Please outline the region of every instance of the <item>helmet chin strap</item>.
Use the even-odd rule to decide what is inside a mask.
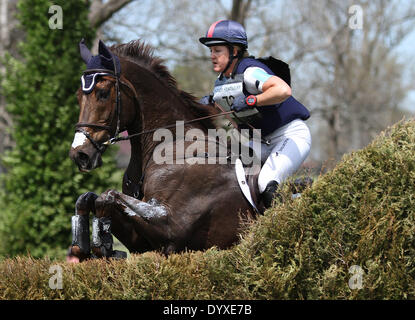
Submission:
[[[234,47],[230,45],[228,45],[229,55],[229,60],[223,72],[222,71],[218,79],[222,79],[224,75],[230,67],[232,63],[235,58],[239,58],[240,56],[240,52],[238,51],[237,55],[234,55],[233,53]],[[231,74],[231,77],[233,77],[233,71]]]

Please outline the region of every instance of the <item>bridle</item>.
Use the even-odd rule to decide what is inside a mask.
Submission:
[[[135,89],[129,81],[123,81],[120,79],[120,75],[113,71],[108,69],[89,69],[84,72],[83,76],[94,74],[104,76],[109,76],[115,79],[116,98],[115,105],[115,113],[110,123],[112,124],[114,121],[114,117],[116,120],[116,129],[114,135],[112,135],[110,139],[102,143],[99,142],[92,138],[92,137],[84,128],[89,128],[101,130],[111,131],[111,126],[91,123],[79,123],[75,124],[75,132],[79,132],[83,134],[94,146],[100,153],[104,152],[108,144],[114,144],[120,132],[120,120],[122,108],[120,86],[120,84],[127,86],[134,94],[134,98],[136,103],[138,104],[138,97]]]

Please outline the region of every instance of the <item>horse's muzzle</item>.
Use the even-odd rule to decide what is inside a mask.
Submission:
[[[88,152],[85,150],[76,150],[78,149],[71,148],[71,149],[69,153],[70,158],[73,160],[78,167],[81,172],[88,172],[92,170],[101,166],[102,165],[102,161],[101,154],[95,150],[92,152]]]

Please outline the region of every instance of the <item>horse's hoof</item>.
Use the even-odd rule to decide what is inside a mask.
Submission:
[[[100,247],[92,247],[92,254],[94,259],[96,258],[100,258],[104,257],[104,256],[102,252]]]
[[[81,262],[89,258],[89,254],[85,254],[80,248],[79,246],[75,245],[71,247],[70,252],[70,256],[74,256],[78,258],[80,262]]]
[[[127,253],[123,251],[115,250],[114,250],[112,254],[111,258],[118,260],[126,259],[127,257]]]

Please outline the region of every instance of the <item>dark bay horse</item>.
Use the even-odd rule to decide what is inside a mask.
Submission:
[[[91,250],[96,257],[110,257],[114,255],[111,233],[117,238],[134,254],[150,250],[159,250],[165,254],[187,250],[202,250],[210,247],[227,248],[236,243],[243,221],[255,218],[257,214],[242,194],[235,173],[235,166],[231,162],[206,164],[184,162],[158,163],[153,155],[162,142],[154,137],[156,128],[163,128],[179,121],[184,121],[184,133],[195,129],[205,134],[216,125],[207,116],[217,113],[214,108],[199,104],[192,96],[178,89],[175,81],[161,61],[153,56],[153,49],[137,40],[108,48],[100,41],[98,56],[93,56],[82,41],[80,45],[82,58],[87,64],[87,69],[82,78],[82,87],[77,91],[80,110],[79,120],[70,155],[81,171],[89,171],[101,166],[101,156],[107,146],[107,142],[125,129],[131,137],[131,159],[123,177],[122,192],[109,190],[98,196],[91,192],[81,195],[76,203],[76,211],[72,219],[72,253],[82,260],[89,257]],[[185,148],[193,142],[184,140],[176,127],[170,127],[175,145],[181,140]],[[89,234],[89,215],[92,211],[92,243]],[[208,145],[215,142],[207,141],[205,149],[208,158]],[[172,153],[177,156],[177,147],[172,147]],[[195,158],[201,156],[192,154]]]

